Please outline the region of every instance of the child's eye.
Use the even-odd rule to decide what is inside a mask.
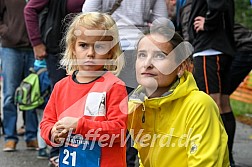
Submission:
[[[153,55],[153,59],[160,60],[161,60],[165,59],[166,55],[163,53],[158,53]]]
[[[95,44],[95,49],[104,49],[105,47],[104,46],[99,44]]]
[[[83,48],[87,48],[87,44],[85,43],[80,43],[79,46]]]
[[[95,44],[94,48],[96,53],[102,55],[106,54],[109,50],[109,49],[106,45],[102,44]]]
[[[137,56],[137,58],[142,59],[147,57],[148,56],[144,53],[138,53]]]

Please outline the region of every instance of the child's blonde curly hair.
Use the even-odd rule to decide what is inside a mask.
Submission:
[[[65,39],[64,37],[65,50],[63,54],[63,58],[61,59],[60,63],[66,70],[68,74],[72,74],[73,71],[78,70],[79,70],[78,67],[76,57],[74,54],[74,48],[76,41],[77,37],[75,31],[78,30],[77,27],[83,27],[90,30],[105,30],[104,37],[107,36],[111,36],[112,34],[114,46],[111,48],[109,52],[111,53],[113,62],[115,62],[111,65],[104,65],[104,68],[110,71],[115,75],[119,75],[119,74],[123,67],[125,62],[124,58],[119,42],[119,38],[118,29],[115,22],[110,15],[103,13],[93,12],[89,12],[91,13],[82,13],[77,15],[73,20],[68,28],[66,32]]]

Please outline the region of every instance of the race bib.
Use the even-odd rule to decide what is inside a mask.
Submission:
[[[60,147],[59,166],[60,167],[100,167],[101,149],[101,148],[96,141],[91,141],[80,138],[78,135],[72,135],[70,139],[66,142],[64,146]]]

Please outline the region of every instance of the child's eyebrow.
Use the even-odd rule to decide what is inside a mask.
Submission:
[[[107,36],[102,36],[101,39],[101,41],[113,41],[114,37],[109,35],[105,35]]]
[[[82,40],[80,41],[76,41],[79,43],[88,43],[86,41]]]
[[[76,42],[81,43],[89,43],[83,39],[79,39],[77,40],[76,41]]]

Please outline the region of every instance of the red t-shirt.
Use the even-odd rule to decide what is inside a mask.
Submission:
[[[100,164],[102,167],[107,166],[111,167],[113,166],[118,167],[118,166],[122,167],[126,166],[126,161],[125,136],[127,125],[126,126],[128,108],[127,103],[128,99],[125,84],[120,79],[116,77],[110,72],[106,72],[104,75],[92,82],[83,84],[79,84],[74,82],[71,76],[66,77],[57,83],[54,88],[44,112],[43,118],[40,125],[41,131],[41,135],[45,140],[47,144],[51,145],[50,136],[50,132],[55,123],[63,117],[67,116],[80,118],[75,132],[73,133],[81,135],[89,140],[94,140],[99,141],[99,139],[108,144],[101,148],[101,155]],[[111,137],[105,140],[104,135]],[[97,131],[97,135],[92,135]],[[112,136],[117,137],[112,139]]]

